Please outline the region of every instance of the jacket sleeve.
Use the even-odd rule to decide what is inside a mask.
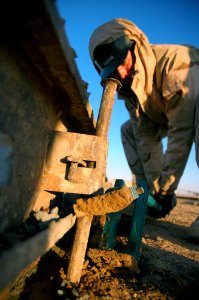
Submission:
[[[190,102],[187,96],[181,96],[180,94],[176,94],[167,104],[167,108],[168,128],[154,122],[143,113],[141,113],[137,122],[137,126],[134,126],[134,134],[136,139],[139,156],[142,162],[145,175],[151,191],[156,192],[160,189],[170,193],[174,192],[176,190],[186,165],[193,141],[194,129],[194,122],[193,118],[194,114],[194,110],[189,103]],[[164,154],[163,151],[162,140],[167,134],[167,146]]]
[[[193,141],[194,135],[194,109],[195,111],[194,97],[190,94],[192,94],[191,83],[188,87],[189,77],[188,70],[184,71],[174,71],[165,76],[163,83],[162,89],[162,93],[164,97],[165,101],[166,109],[166,114],[168,121],[168,140],[167,149],[164,155],[162,165],[162,173],[159,181],[160,189],[170,192],[174,191],[177,187],[186,165],[189,155]]]
[[[147,181],[151,190],[152,191],[156,192],[160,189],[170,193],[174,192],[176,190],[186,165],[194,138],[194,122],[195,100],[192,92],[193,88],[186,70],[186,75],[179,72],[172,72],[165,76],[162,87],[166,110],[166,116],[168,121],[168,125],[166,129],[167,141],[167,145],[165,153],[163,153],[161,141],[165,134],[165,128],[161,125],[154,122],[143,113],[140,113],[138,122],[137,131],[134,136],[137,137],[137,145]],[[182,80],[185,76],[187,80]]]
[[[196,105],[199,99],[199,87],[198,83],[199,69],[199,49],[192,47],[169,45],[170,46],[161,47],[160,53],[159,50],[155,51],[157,60],[156,79],[157,87],[163,99],[165,106],[165,112],[168,124],[168,138],[167,149],[164,155],[162,165],[162,173],[159,182],[160,188],[169,192],[176,190],[186,165],[190,152],[194,137],[195,125],[195,117]]]
[[[169,127],[168,134],[168,138],[167,149],[164,155],[163,160],[162,173],[159,181],[160,189],[167,191],[174,191],[178,185],[185,168],[189,155],[193,141],[194,125],[194,121],[193,119],[194,113],[192,109],[188,104],[188,97],[177,94],[167,103],[167,107],[168,127]]]

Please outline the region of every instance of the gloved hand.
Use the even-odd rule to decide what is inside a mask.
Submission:
[[[163,218],[175,207],[177,203],[176,196],[173,192],[173,194],[168,194],[164,195],[163,196],[162,191],[160,191],[152,196],[155,200],[155,201],[161,205],[161,209],[159,211],[157,210],[153,207],[148,207],[148,215],[154,218]]]

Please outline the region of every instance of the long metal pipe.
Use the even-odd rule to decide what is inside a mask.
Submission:
[[[69,263],[67,273],[67,279],[71,282],[78,283],[80,280],[88,242],[91,225],[93,217],[90,215],[84,215],[86,216],[77,219],[76,230],[73,244]],[[107,138],[111,119],[115,96],[116,91],[121,85],[119,81],[115,79],[109,78],[111,79],[106,79],[102,81],[103,91],[101,103],[96,127],[96,136]],[[101,181],[101,177],[97,179]]]

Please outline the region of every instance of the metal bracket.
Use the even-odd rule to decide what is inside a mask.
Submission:
[[[106,175],[106,166],[108,147],[108,143],[107,138],[96,136],[76,133],[52,131],[50,134],[49,151],[50,151],[44,172],[43,179],[43,189],[60,192],[74,193],[89,194],[95,192],[103,186]]]

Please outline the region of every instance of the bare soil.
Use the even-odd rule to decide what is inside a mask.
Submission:
[[[131,261],[128,256],[122,254],[123,246],[128,242],[128,237],[120,236],[117,240],[117,244],[114,250],[100,249],[98,245],[103,225],[104,220],[100,219],[94,218],[91,229],[85,261],[80,282],[76,284],[68,282],[66,278],[67,267],[70,255],[70,249],[75,230],[75,226],[49,251],[20,274],[15,281],[10,287],[5,297],[0,298],[8,300],[47,300],[70,299],[79,299],[83,300],[92,299],[186,299],[188,300],[198,299],[199,277],[199,244],[189,240],[187,236],[187,229],[199,214],[199,202],[195,200],[185,199],[178,199],[177,205],[166,219],[155,220],[147,217],[142,241],[140,262],[137,271],[131,268]]]

